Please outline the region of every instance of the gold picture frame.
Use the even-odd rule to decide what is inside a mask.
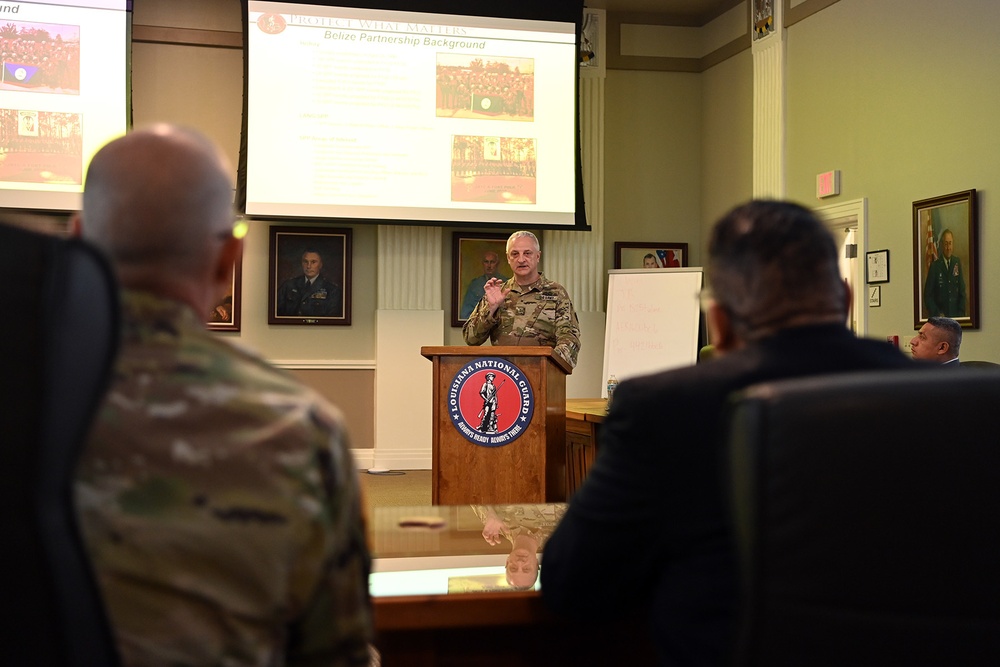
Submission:
[[[945,316],[957,320],[963,328],[979,329],[978,211],[976,190],[972,189],[913,202],[912,210],[914,274],[914,328],[918,329],[932,316]]]

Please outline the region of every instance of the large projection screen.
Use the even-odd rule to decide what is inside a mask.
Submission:
[[[247,82],[243,183],[247,216],[339,219],[445,225],[586,226],[580,189],[577,124],[578,22],[267,2],[247,0]]]
[[[86,165],[102,145],[127,131],[127,73],[128,5],[127,0],[92,0],[82,2],[52,1],[0,3],[0,185],[0,207],[55,211],[70,211],[79,209]]]

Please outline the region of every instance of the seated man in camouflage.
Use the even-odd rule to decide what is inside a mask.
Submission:
[[[485,294],[471,314],[463,327],[464,340],[470,345],[480,345],[489,339],[493,345],[508,346],[526,345],[550,347],[572,367],[576,366],[580,346],[579,323],[571,299],[563,286],[544,277],[538,269],[541,253],[537,237],[529,231],[517,231],[509,237],[506,244],[507,260],[515,276],[505,282],[493,277],[484,286]]]
[[[361,517],[357,474],[339,412],[290,376],[204,330],[204,318],[228,288],[242,241],[234,236],[230,168],[204,136],[171,126],[156,126],[113,141],[96,154],[87,174],[81,219],[73,225],[109,255],[122,285],[123,339],[111,387],[93,427],[77,473],[77,505],[84,534],[125,665],[367,665],[372,623],[367,581],[370,563]]]

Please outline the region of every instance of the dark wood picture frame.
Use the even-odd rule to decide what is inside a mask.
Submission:
[[[208,315],[206,326],[210,331],[226,331],[239,332],[241,328],[242,264],[242,250],[233,265],[231,286],[228,293],[215,307]]]
[[[476,299],[475,289],[482,289],[481,278],[485,275],[484,254],[489,251],[497,253],[496,275],[505,280],[511,277],[512,273],[506,259],[506,242],[511,233],[495,232],[453,232],[452,236],[451,325],[455,327],[462,327],[472,309],[482,296],[480,293]]]
[[[299,227],[271,225],[269,229],[269,265],[268,324],[313,325],[351,325],[351,282],[352,230],[348,228]],[[303,257],[307,252],[318,254],[322,264],[317,280],[323,280],[319,287],[305,287],[303,283]]]
[[[912,206],[914,277],[914,328],[918,329],[932,316],[942,315],[957,320],[963,328],[979,329],[978,207],[976,190],[972,189],[946,195],[915,201]],[[949,248],[952,252],[947,267],[944,260]]]
[[[664,242],[614,242],[614,269],[687,267],[689,265],[688,248],[688,243]],[[657,263],[657,267],[644,267],[644,261],[648,256],[652,256],[653,260]]]

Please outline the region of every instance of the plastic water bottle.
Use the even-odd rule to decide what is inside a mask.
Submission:
[[[613,395],[618,385],[618,381],[615,375],[611,374],[608,379],[607,384],[607,388],[606,411],[610,411],[613,399]]]

